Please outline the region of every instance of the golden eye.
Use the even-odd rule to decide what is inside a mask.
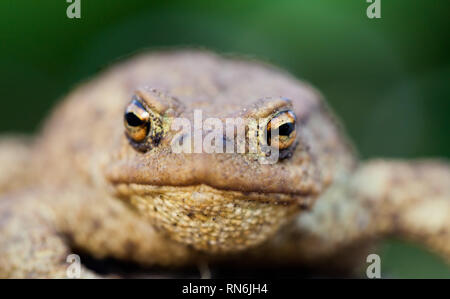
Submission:
[[[267,125],[266,129],[267,137],[267,142],[270,146],[278,144],[278,148],[281,150],[287,148],[293,144],[296,138],[296,129],[295,125],[296,123],[296,119],[295,115],[291,110],[279,112],[274,115]],[[278,128],[278,138],[274,137],[271,137],[272,132]]]
[[[149,133],[150,129],[150,115],[143,105],[138,101],[134,99],[130,103],[127,107],[125,111],[124,118],[124,123],[126,130],[127,135],[134,141],[139,143],[143,141]]]

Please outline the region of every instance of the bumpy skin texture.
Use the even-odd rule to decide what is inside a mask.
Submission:
[[[360,164],[341,130],[318,93],[313,88],[270,66],[245,60],[224,58],[207,52],[178,51],[142,55],[117,65],[71,92],[55,110],[34,142],[8,137],[0,142],[0,180],[0,277],[66,277],[66,256],[76,247],[98,258],[112,257],[149,266],[176,266],[237,260],[252,263],[326,265],[330,260],[346,269],[366,260],[357,258],[373,240],[388,234],[394,234],[424,243],[450,259],[450,172],[447,162],[412,162],[383,160]],[[170,126],[170,118],[181,117],[193,120],[193,109],[202,109],[203,119],[214,117],[222,119],[229,117],[255,118],[268,117],[283,109],[291,109],[297,117],[297,138],[289,157],[274,164],[259,164],[256,154],[185,154],[172,152],[171,143],[180,136]],[[157,133],[159,142],[144,152],[133,147],[124,133],[123,118],[124,108],[133,96],[138,96],[163,121]],[[96,277],[96,273],[83,268],[82,277]]]

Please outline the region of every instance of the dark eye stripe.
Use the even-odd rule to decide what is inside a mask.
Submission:
[[[125,118],[129,126],[135,127],[140,126],[143,124],[143,121],[134,114],[135,113],[130,112],[128,113],[126,113]]]

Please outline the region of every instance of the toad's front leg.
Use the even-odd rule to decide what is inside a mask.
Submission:
[[[14,195],[10,194],[0,199],[0,264],[0,277],[58,277],[63,278],[67,277],[66,272],[69,265],[66,261],[67,256],[71,254],[72,248],[76,248],[98,258],[113,257],[119,259],[136,262],[146,266],[159,265],[179,265],[194,262],[192,252],[181,245],[171,242],[154,230],[152,226],[140,218],[121,202],[80,187],[63,190],[31,190]],[[82,266],[81,277],[99,277]]]
[[[257,252],[261,259],[293,264],[297,262],[318,268],[322,266],[327,270],[351,272],[366,262],[366,258],[375,241],[387,236],[393,236],[423,244],[450,262],[450,165],[444,161],[430,161],[373,160],[362,164],[355,172],[346,173],[338,178],[318,200],[312,210],[301,214],[288,225],[280,231],[277,237]]]
[[[10,194],[0,198],[0,278],[67,278],[67,266],[66,259],[70,253],[70,249],[64,236],[56,230],[53,214],[51,209],[46,208],[34,199],[36,199],[32,192],[26,192],[19,194]],[[79,268],[81,276],[87,278],[97,276],[83,267]]]
[[[362,203],[371,214],[370,232],[377,236],[391,235],[424,244],[436,253],[442,255],[450,264],[450,165],[447,161],[429,160],[408,161],[386,160],[375,160],[364,164],[354,176],[349,187],[350,195]]]
[[[32,149],[32,142],[31,138],[23,136],[1,136],[0,137],[0,195],[15,190],[25,188],[33,182],[33,175],[30,171],[30,160]]]

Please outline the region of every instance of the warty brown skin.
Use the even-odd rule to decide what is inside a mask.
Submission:
[[[450,260],[450,169],[447,162],[426,161],[418,162],[379,160],[360,164],[339,125],[315,89],[270,66],[246,60],[225,58],[208,52],[178,51],[141,55],[111,68],[99,76],[79,86],[64,99],[46,122],[41,134],[32,142],[16,138],[4,138],[0,144],[0,160],[5,161],[0,170],[0,277],[66,277],[66,258],[73,248],[80,249],[98,258],[111,257],[135,262],[147,266],[179,266],[207,262],[211,263],[236,259],[256,263],[319,265],[331,260],[345,268],[366,262],[354,252],[366,253],[366,244],[386,235],[395,235],[421,242]],[[158,144],[144,152],[132,146],[124,131],[124,109],[134,95],[139,97],[148,107],[165,121],[174,117],[184,117],[192,121],[194,109],[202,109],[203,118],[252,117],[269,117],[282,109],[291,109],[297,117],[295,145],[291,149],[291,156],[272,165],[261,165],[254,154],[185,154],[172,152],[171,143],[177,134],[168,123],[160,127]],[[95,273],[83,267],[83,277],[96,277]]]

